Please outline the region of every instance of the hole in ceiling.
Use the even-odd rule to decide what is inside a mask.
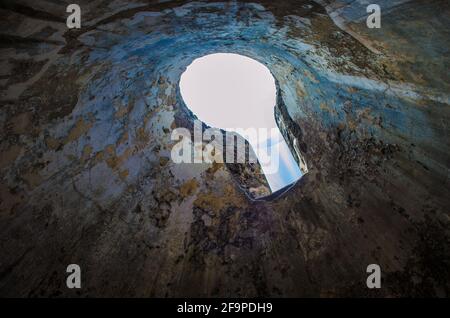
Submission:
[[[226,53],[217,53],[204,56],[193,61],[182,75],[180,81],[180,93],[187,107],[203,122],[211,127],[242,134],[238,129],[264,129],[268,132],[265,138],[258,135],[258,139],[246,138],[255,152],[272,192],[282,189],[298,180],[303,175],[291,152],[279,130],[275,120],[274,109],[276,103],[277,92],[274,78],[268,69],[261,63],[248,57],[236,54]],[[275,163],[274,156],[278,156],[276,162],[278,162],[276,169],[261,162],[267,162],[267,157],[263,160],[262,155],[268,156]],[[277,152],[273,150],[277,147]]]

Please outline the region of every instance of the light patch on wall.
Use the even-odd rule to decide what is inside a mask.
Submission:
[[[279,169],[274,173],[267,173],[262,166],[264,172],[272,191],[274,192],[298,180],[302,175],[300,170],[277,126],[274,115],[274,107],[276,103],[276,88],[275,81],[269,70],[262,64],[250,58],[238,54],[222,53],[209,55],[196,59],[181,76],[180,83],[180,91],[184,101],[189,109],[201,120],[209,126],[231,131],[250,128],[276,128],[277,136],[270,136],[268,143],[274,147],[278,142],[279,152]],[[255,152],[258,153],[262,143],[249,141]]]

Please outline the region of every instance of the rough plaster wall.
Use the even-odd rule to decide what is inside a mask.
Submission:
[[[324,8],[314,1],[209,2],[79,1],[83,9],[83,29],[68,32],[64,22],[65,3],[20,1],[1,6],[0,84],[1,88],[1,132],[0,295],[5,296],[388,296],[448,295],[450,290],[449,214],[449,56],[441,49],[448,47],[448,4],[414,1],[402,4],[401,11],[389,10],[381,30],[371,32],[363,29],[364,20],[351,26],[364,39],[362,44],[334,23]],[[177,86],[181,72],[197,57],[214,52],[232,52],[246,55],[266,64],[278,82],[281,101],[277,107],[287,140],[296,139],[310,170],[293,189],[281,196],[261,201],[251,201],[240,187],[239,174],[230,167],[214,164],[175,164],[170,161],[171,131],[177,127],[191,128],[193,118],[181,101]],[[72,262],[82,266],[84,287],[78,292],[65,288],[65,269]],[[374,292],[365,288],[366,266],[372,263],[381,264],[384,288]],[[415,41],[419,29],[421,34],[433,33],[433,40]],[[415,12],[414,22],[403,12]],[[377,55],[369,46],[377,47]]]

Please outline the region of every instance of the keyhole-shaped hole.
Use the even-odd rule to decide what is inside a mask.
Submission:
[[[252,128],[258,131],[267,130],[267,136],[255,140],[247,138],[260,162],[267,162],[267,158],[263,159],[261,153],[270,156],[278,156],[277,161],[279,163],[276,169],[265,164],[260,164],[273,193],[298,180],[302,174],[300,169],[278,128],[275,120],[274,109],[276,102],[276,87],[274,78],[268,69],[262,64],[250,58],[238,54],[222,53],[208,55],[195,60],[182,75],[180,81],[180,91],[183,99],[188,108],[202,121],[212,127],[239,133],[239,129],[245,130]],[[277,147],[277,152],[273,150]]]

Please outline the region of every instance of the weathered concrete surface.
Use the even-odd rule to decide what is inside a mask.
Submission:
[[[0,164],[0,296],[416,296],[446,296],[450,295],[449,182],[450,151],[448,53],[449,5],[444,1],[409,1],[386,11],[381,30],[367,30],[358,15],[339,14],[359,40],[336,25],[329,16],[340,1],[322,3],[327,9],[312,1],[201,2],[169,1],[161,3],[150,1],[79,1],[83,11],[82,30],[68,31],[65,25],[65,4],[21,0],[1,3],[0,88],[1,159]],[[279,124],[294,153],[301,153],[310,170],[289,193],[253,202],[244,192],[239,168],[217,164],[175,164],[170,160],[171,132],[176,127],[192,128],[192,116],[183,104],[178,89],[179,76],[194,58],[216,52],[231,52],[247,55],[267,65],[279,84],[280,100],[277,110]],[[383,289],[374,291],[366,289],[366,266],[377,262],[383,270]],[[82,267],[83,289],[71,291],[65,287],[66,265],[75,263]]]

